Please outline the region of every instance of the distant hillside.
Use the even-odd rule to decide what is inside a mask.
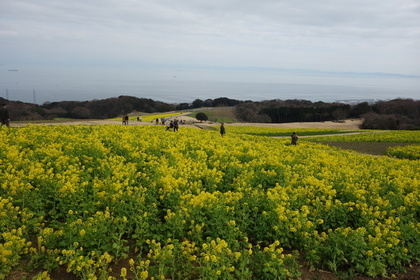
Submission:
[[[119,97],[100,100],[84,101],[67,101],[48,103],[41,105],[20,102],[18,101],[10,101],[0,98],[0,102],[7,103],[12,121],[31,120],[43,120],[59,118],[90,119],[104,119],[117,117],[135,111],[149,113],[173,111],[177,106],[174,104],[169,104],[157,101],[151,99],[139,98],[128,96],[119,96]]]
[[[165,112],[175,110],[175,105],[149,99],[126,96],[120,96],[117,98],[111,98],[100,100],[87,101],[81,102],[71,101],[55,102],[43,105],[42,107],[50,112],[50,114],[59,117],[82,119],[103,119],[116,117],[124,114],[128,114],[134,111],[150,113],[161,112]]]
[[[121,96],[117,97],[99,100],[85,101],[67,101],[47,103],[39,105],[17,101],[9,101],[0,97],[0,102],[7,103],[10,113],[12,121],[45,120],[60,118],[85,119],[105,119],[118,117],[133,112],[156,113],[203,107],[233,106],[242,102],[224,97],[214,99],[201,100],[197,99],[190,103],[170,104],[150,99],[127,96]]]
[[[207,112],[209,119],[220,121],[233,121],[269,123],[302,122],[337,121],[351,118],[363,118],[364,121],[361,128],[370,129],[392,129],[415,130],[420,129],[420,100],[404,99],[397,99],[386,101],[379,101],[373,104],[365,102],[353,105],[338,103],[313,102],[306,100],[268,100],[260,102],[235,100],[224,97],[203,100],[197,99],[190,103],[169,104],[149,99],[126,96],[100,100],[84,101],[68,101],[48,103],[39,105],[15,101],[10,101],[0,98],[0,102],[8,105],[12,121],[45,120],[60,118],[83,119],[106,119],[119,117],[133,112],[156,113],[186,110],[194,110],[205,107],[222,107],[221,111]]]
[[[353,105],[338,103],[313,102],[306,100],[271,100],[259,102],[244,102],[236,106],[236,115],[239,120],[245,122],[287,123],[288,122],[310,122],[339,121],[350,118],[364,118],[361,128],[370,129],[420,130],[420,100],[404,99],[396,99],[387,101],[379,101],[373,104],[369,104],[365,102]]]

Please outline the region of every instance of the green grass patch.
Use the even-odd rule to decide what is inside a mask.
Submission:
[[[197,114],[197,113],[201,112],[206,114],[208,118],[208,120],[212,122],[227,123],[236,122],[237,120],[235,115],[235,111],[234,107],[219,107],[221,108],[216,108],[202,109],[199,111],[194,112],[187,115],[187,116],[195,118]]]

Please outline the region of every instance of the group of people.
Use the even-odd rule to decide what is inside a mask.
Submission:
[[[2,125],[6,125],[9,126],[10,117],[5,105],[4,103],[3,105],[0,109],[0,111],[1,121]],[[180,122],[178,119],[171,120],[168,122],[162,119],[162,124],[167,123],[166,130],[166,131],[174,129],[173,130],[174,132],[178,131]],[[297,145],[298,137],[296,133],[297,132],[293,132],[291,136],[291,144],[293,145]],[[220,134],[222,137],[226,134],[226,130],[224,124],[225,123],[221,123],[220,128]],[[128,115],[123,115],[122,120],[122,124],[124,125],[128,125],[129,118]],[[157,125],[161,121],[157,118],[155,120]],[[140,121],[141,117],[139,118],[138,116],[137,120]],[[180,121],[182,123],[186,123],[184,122]]]
[[[126,114],[124,114],[122,118],[122,124],[124,125],[128,125],[129,120],[129,116]],[[137,116],[136,120],[138,121],[142,121],[142,116],[140,115],[141,116]]]
[[[166,130],[171,130],[172,128],[174,132],[178,131],[179,125],[179,121],[176,119],[173,120],[172,119],[166,127]]]

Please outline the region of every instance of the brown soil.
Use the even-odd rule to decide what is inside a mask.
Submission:
[[[359,276],[350,279],[354,280],[387,280],[391,279],[402,280],[420,280],[420,263],[415,263],[408,267],[405,267],[406,272],[400,273],[396,273],[391,277],[373,277]],[[330,272],[322,270],[312,270],[304,264],[300,269],[302,280],[337,280],[344,279],[344,277],[340,277]],[[20,267],[16,267],[14,270],[5,280],[12,280],[31,279],[43,271],[25,272],[24,269],[25,264]],[[50,274],[50,280],[79,280],[80,278],[70,273],[66,272],[66,268],[63,266]],[[129,267],[128,260],[136,256],[130,255],[127,259],[121,260],[112,266],[111,265],[112,272],[111,274],[117,279],[119,279],[119,273],[122,267]],[[127,279],[134,279],[130,272]]]

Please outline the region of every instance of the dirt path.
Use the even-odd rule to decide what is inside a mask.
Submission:
[[[225,126],[251,126],[277,128],[286,128],[290,129],[297,128],[309,128],[332,129],[336,129],[357,130],[362,122],[359,118],[355,120],[348,120],[341,122],[308,122],[286,123],[226,123]],[[122,125],[122,122],[118,120],[73,120],[67,121],[39,121],[11,122],[11,127],[20,127],[30,125]],[[186,121],[186,124],[182,124],[181,127],[199,128],[203,128],[211,126],[219,125],[218,123],[206,122],[200,122],[193,118],[184,115],[180,115],[175,118]],[[128,125],[132,126],[139,125],[156,125],[152,122],[148,122],[130,121]]]

